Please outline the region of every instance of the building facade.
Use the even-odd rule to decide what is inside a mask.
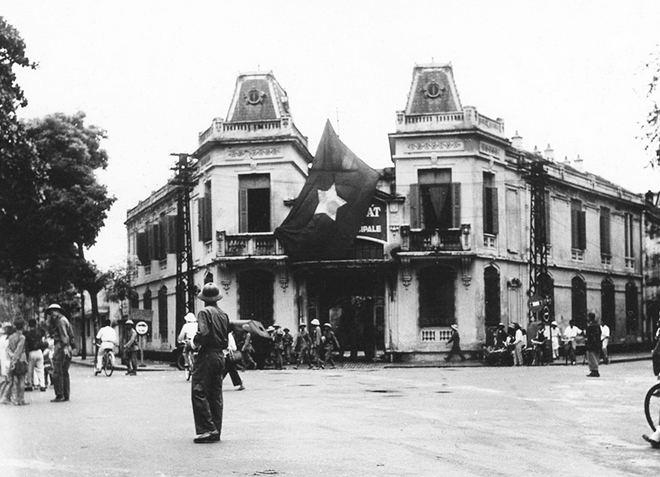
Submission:
[[[272,233],[282,223],[306,180],[313,157],[303,136],[294,124],[286,93],[270,72],[239,75],[227,118],[217,119],[200,135],[195,170],[196,185],[191,196],[193,257],[196,287],[212,279],[225,292],[221,305],[233,319],[257,319],[266,326],[276,323],[294,330],[315,318],[334,325],[343,349],[354,357],[376,358],[385,355],[407,360],[433,359],[447,354],[450,325],[458,323],[465,350],[479,353],[493,326],[515,322],[524,326],[529,322],[530,186],[524,164],[544,163],[547,270],[540,278],[550,295],[549,306],[561,329],[571,320],[582,326],[590,309],[611,326],[613,343],[641,341],[643,334],[642,260],[645,199],[571,164],[554,161],[549,150],[544,154],[522,150],[520,137],[507,138],[503,120],[489,118],[472,107],[462,106],[450,64],[415,66],[405,109],[396,113],[396,130],[389,135],[392,166],[382,170],[373,200],[350,253],[342,260],[291,261]],[[159,351],[175,346],[178,319],[175,315],[176,259],[176,185],[168,184],[127,212],[128,259],[136,264],[135,287],[138,296],[131,308],[153,310],[152,332],[148,346]]]

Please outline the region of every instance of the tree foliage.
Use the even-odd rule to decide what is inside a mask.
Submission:
[[[654,155],[651,161],[651,166],[660,166],[660,87],[659,83],[660,79],[660,52],[656,52],[651,57],[646,65],[650,78],[647,89],[647,98],[650,102],[650,109],[647,114],[646,121],[644,125],[644,133],[646,137],[646,149]]]

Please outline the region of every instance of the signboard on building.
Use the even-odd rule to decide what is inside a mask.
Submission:
[[[370,205],[362,225],[359,230],[358,235],[383,241],[387,241],[387,222],[386,203],[379,199],[374,198]]]
[[[140,321],[144,321],[151,322],[153,315],[153,310],[149,310],[134,308],[130,308],[129,313],[129,318],[135,322]]]

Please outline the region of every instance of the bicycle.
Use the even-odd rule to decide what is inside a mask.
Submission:
[[[644,403],[645,415],[648,423],[653,431],[656,431],[656,426],[660,425],[660,383],[657,383],[648,390],[645,397]]]
[[[190,380],[191,376],[194,371],[194,364],[196,352],[184,343],[179,343],[183,348],[180,358],[183,362],[183,368],[186,380]]]
[[[103,354],[101,368],[104,372],[106,376],[110,377],[113,373],[114,369],[114,362],[115,358],[114,353],[111,349],[106,349]]]

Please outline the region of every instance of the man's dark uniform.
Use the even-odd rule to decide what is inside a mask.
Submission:
[[[193,341],[198,346],[198,355],[195,362],[195,368],[191,379],[192,383],[191,395],[194,419],[197,436],[194,442],[210,442],[220,440],[220,434],[222,430],[223,408],[222,382],[225,364],[223,352],[228,346],[229,320],[227,314],[217,307],[216,302],[221,296],[216,284],[207,283],[198,297],[206,302],[206,306],[197,313],[198,329]]]

